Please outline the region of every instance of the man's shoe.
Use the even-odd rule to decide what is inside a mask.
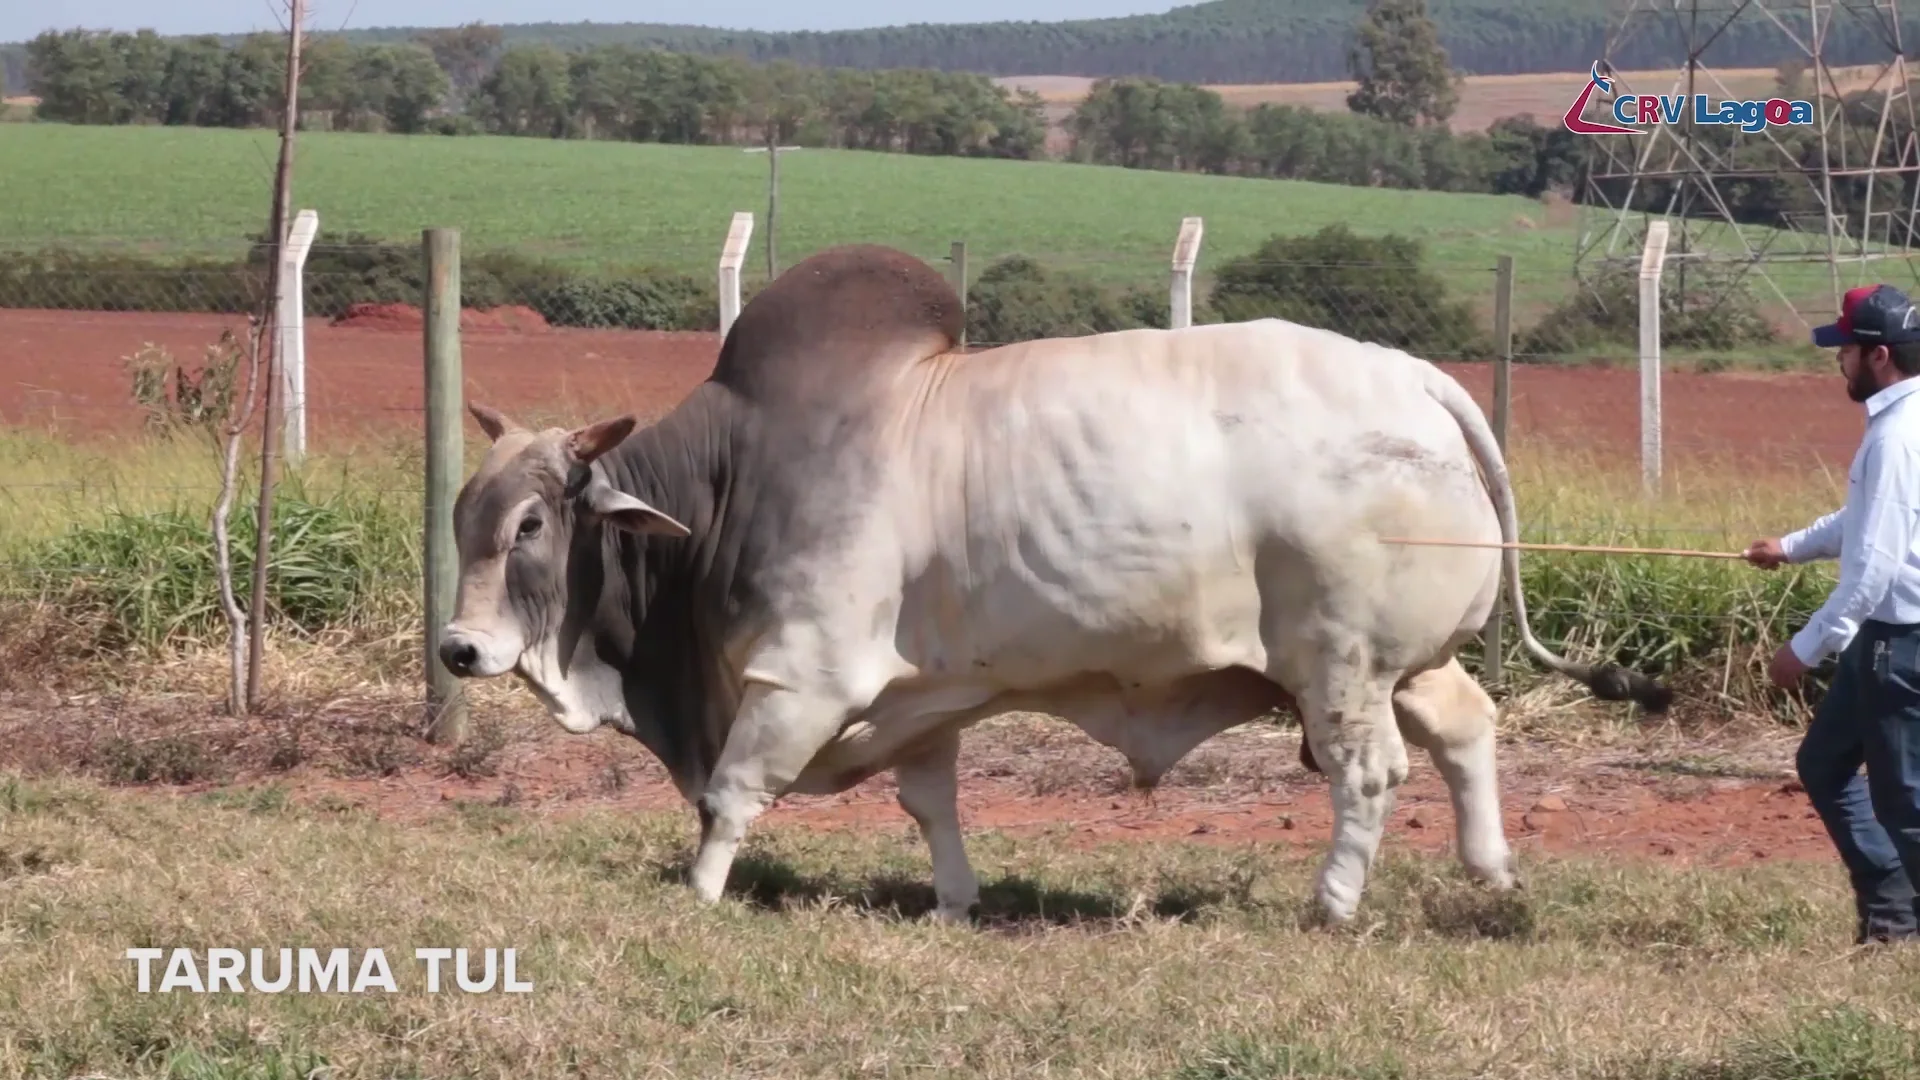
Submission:
[[[1920,940],[1920,929],[1916,929],[1915,924],[1888,924],[1883,921],[1864,921],[1859,925],[1854,943],[1858,945],[1883,944]]]

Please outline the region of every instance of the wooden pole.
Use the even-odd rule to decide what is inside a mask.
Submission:
[[[282,396],[283,358],[268,333],[269,364],[265,379],[266,403],[261,451],[261,476],[256,529],[256,541],[250,601],[247,694],[250,711],[260,706],[268,568],[271,546],[272,504]],[[298,112],[298,93],[305,0],[291,0],[280,151],[276,168],[274,197],[268,234],[272,257],[268,260],[270,288],[278,293],[281,255],[286,236],[291,203],[290,180]],[[267,311],[272,312],[279,298],[271,296]]]
[[[467,708],[460,681],[445,668],[438,656],[442,628],[452,616],[457,594],[457,558],[453,535],[452,512],[464,459],[463,430],[461,425],[462,365],[459,325],[461,294],[459,231],[454,229],[428,229],[422,234],[427,273],[424,303],[424,328],[426,460],[424,562],[426,709],[426,736],[435,744],[459,744],[467,735]]]
[[[1506,452],[1510,409],[1510,383],[1512,347],[1513,258],[1503,254],[1497,258],[1495,278],[1494,337],[1495,348],[1492,428],[1503,458]],[[1494,606],[1483,636],[1483,668],[1488,681],[1496,686],[1504,681],[1505,575],[1498,576]]]
[[[776,275],[775,236],[777,218],[779,179],[778,162],[780,149],[777,143],[778,128],[770,123],[768,129],[768,154],[770,163],[769,182],[769,207],[766,236],[767,281],[771,284]]]
[[[956,240],[950,244],[950,258],[953,275],[953,283],[960,301],[962,316],[962,326],[959,344],[963,349],[966,345],[966,320],[968,285],[968,275],[966,241]]]

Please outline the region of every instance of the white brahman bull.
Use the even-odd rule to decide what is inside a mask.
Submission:
[[[471,409],[494,445],[456,502],[459,602],[439,652],[461,677],[519,676],[569,732],[611,725],[647,745],[699,812],[702,833],[690,883],[702,899],[718,899],[749,823],[784,792],[836,793],[888,768],[929,846],[940,916],[965,918],[978,894],[957,821],[955,761],[964,727],[1011,708],[1057,714],[1124,754],[1147,785],[1211,735],[1279,708],[1296,708],[1304,724],[1303,758],[1328,773],[1337,818],[1316,896],[1335,921],[1352,916],[1409,758],[1402,737],[1429,751],[1451,789],[1463,864],[1496,888],[1515,882],[1496,783],[1494,705],[1453,656],[1487,621],[1504,567],[1522,639],[1533,656],[1605,697],[1665,709],[1670,692],[1635,672],[1567,663],[1532,637],[1511,549],[1389,545],[1389,536],[1511,543],[1518,527],[1503,458],[1479,409],[1457,382],[1418,357],[1277,319],[1036,341],[969,354],[954,351],[963,316],[955,293],[931,267],[891,249],[857,246],[809,257],[751,300],[730,331],[712,376],[658,424],[638,429],[631,415],[568,431],[528,432],[482,404]]]

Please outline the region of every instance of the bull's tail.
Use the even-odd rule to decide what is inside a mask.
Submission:
[[[1505,546],[1502,550],[1502,567],[1518,630],[1529,653],[1548,667],[1587,686],[1600,700],[1636,702],[1651,713],[1664,713],[1674,696],[1670,688],[1643,674],[1615,664],[1588,665],[1570,661],[1552,652],[1535,638],[1528,621],[1519,571],[1519,549]],[[1478,404],[1459,383],[1437,369],[1427,367],[1426,389],[1454,417],[1483,473],[1499,519],[1502,543],[1510,545],[1519,543],[1517,516],[1509,475],[1498,443]]]

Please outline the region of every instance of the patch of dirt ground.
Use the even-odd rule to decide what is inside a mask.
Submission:
[[[235,785],[279,785],[296,804],[357,809],[398,821],[419,820],[474,804],[513,806],[554,815],[668,810],[694,817],[656,761],[638,742],[607,729],[586,737],[566,735],[528,704],[507,697],[473,703],[473,738],[461,750],[431,747],[407,730],[418,709],[396,699],[352,698],[240,722],[213,713],[204,704],[90,697],[58,701],[0,698],[0,768],[33,773],[77,773],[162,794],[191,795]],[[1835,861],[1833,849],[1790,771],[1795,736],[1780,729],[1744,728],[1719,736],[1648,730],[1596,749],[1509,737],[1499,752],[1506,827],[1517,852],[1620,856],[1720,867],[1772,860]],[[1194,751],[1150,793],[1135,792],[1123,758],[1060,720],[1013,713],[974,727],[963,744],[961,794],[963,826],[1021,835],[1064,834],[1069,843],[1164,839],[1210,844],[1278,843],[1312,850],[1330,837],[1332,815],[1325,779],[1298,764],[1298,727],[1260,722],[1226,732]],[[836,796],[790,796],[761,820],[824,829],[911,829],[887,773]],[[1452,850],[1453,815],[1445,786],[1424,754],[1416,751],[1385,841],[1388,847],[1440,853]]]

